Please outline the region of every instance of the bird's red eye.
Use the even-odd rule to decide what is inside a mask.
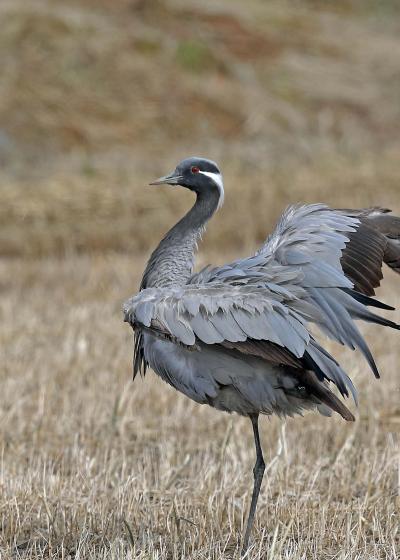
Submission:
[[[192,166],[191,168],[191,172],[194,174],[195,174],[200,172],[200,168],[196,166]]]

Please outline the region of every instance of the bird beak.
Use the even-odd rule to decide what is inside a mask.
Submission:
[[[163,177],[161,177],[154,181],[148,184],[153,185],[158,185],[162,184],[177,185],[179,184],[179,181],[183,179],[183,176],[179,175],[175,175],[175,172],[172,173]]]

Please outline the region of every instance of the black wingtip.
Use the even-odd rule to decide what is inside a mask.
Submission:
[[[343,291],[350,295],[354,299],[363,304],[370,307],[373,307],[385,310],[394,311],[395,308],[380,301],[376,299],[372,298],[353,289],[347,288],[342,288],[342,292]]]
[[[366,356],[371,369],[376,379],[380,379],[380,374],[378,368],[374,359],[371,353],[368,352]]]
[[[372,365],[371,368],[375,378],[378,379],[382,378],[381,377],[379,371],[376,366],[375,363],[373,367]]]
[[[385,322],[381,323],[385,326],[387,326],[395,330],[400,330],[400,324],[398,324],[394,322],[387,320],[385,320]]]

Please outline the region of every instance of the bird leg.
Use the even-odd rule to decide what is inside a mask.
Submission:
[[[265,464],[259,437],[258,422],[258,414],[252,414],[250,417],[252,423],[253,429],[256,452],[256,462],[253,470],[254,478],[254,484],[250,508],[241,554],[243,557],[246,553],[248,548],[250,536],[254,521],[258,498],[263,477],[265,469]]]

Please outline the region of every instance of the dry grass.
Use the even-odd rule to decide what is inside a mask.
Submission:
[[[1,558],[76,558],[209,559],[237,558],[239,542],[248,504],[254,458],[251,429],[246,420],[198,406],[157,380],[153,373],[131,385],[131,333],[121,320],[120,301],[134,291],[144,259],[114,255],[26,262],[19,259],[3,259],[0,264],[0,303],[2,356],[0,422],[1,460],[0,540]],[[398,340],[395,333],[366,329],[381,368],[382,380],[375,381],[360,358],[351,353],[341,357],[361,391],[357,423],[348,425],[338,417],[328,419],[315,415],[288,421],[283,438],[279,419],[262,420],[262,437],[269,468],[260,501],[251,559],[326,559],[359,560],[397,559],[400,543],[398,520],[399,494],[399,405]],[[381,297],[400,306],[397,278],[391,276]]]
[[[225,175],[227,201],[205,240],[206,251],[220,261],[254,247],[286,204],[298,201],[324,201],[334,206],[385,205],[400,212],[399,121],[400,51],[399,2],[392,0],[377,2],[355,0],[283,2],[279,0],[112,0],[2,0],[0,46],[0,256],[0,387],[0,559],[141,559],[152,560],[237,558],[252,479],[254,453],[249,422],[195,405],[149,374],[145,381],[130,382],[132,336],[121,317],[121,301],[135,291],[145,254],[191,202],[189,192],[143,189],[149,180],[168,171],[182,157],[197,153],[219,160]],[[341,356],[360,389],[359,420],[353,425],[312,415],[288,422],[283,436],[277,418],[262,421],[262,437],[268,461],[268,472],[260,501],[251,559],[286,560],[396,560],[399,555],[399,409],[398,337],[366,328],[384,377],[377,383],[354,353]],[[400,307],[399,286],[391,276],[382,294],[386,300]]]

